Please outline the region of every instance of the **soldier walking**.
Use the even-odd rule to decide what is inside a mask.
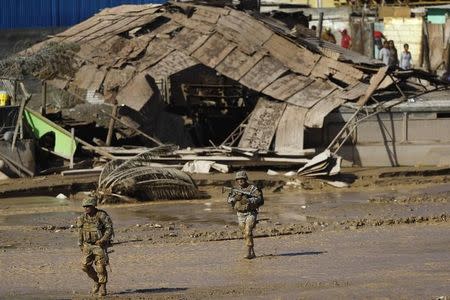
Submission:
[[[237,213],[239,227],[243,235],[246,247],[246,252],[244,258],[248,259],[252,259],[256,257],[254,250],[253,231],[257,220],[258,208],[265,203],[263,197],[261,190],[255,186],[248,183],[248,177],[246,171],[240,171],[236,173],[235,178],[238,187],[233,189],[229,193],[227,201]]]
[[[78,244],[82,252],[82,269],[94,281],[94,285],[91,291],[92,294],[97,294],[100,296],[104,296],[107,294],[106,285],[108,279],[106,266],[109,264],[107,252],[107,247],[110,245],[113,234],[113,224],[108,214],[104,211],[96,208],[97,202],[95,198],[88,198],[83,200],[82,205],[84,208],[84,214],[78,217],[77,222],[77,226],[79,230],[79,235]]]

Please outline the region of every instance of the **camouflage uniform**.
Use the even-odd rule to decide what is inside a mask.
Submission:
[[[254,252],[253,229],[255,228],[257,220],[258,209],[263,203],[263,196],[261,191],[255,186],[249,183],[245,188],[241,187],[236,187],[244,192],[248,192],[253,196],[250,196],[234,192],[230,193],[227,201],[237,213],[239,227],[244,238],[245,244],[248,249],[247,255],[244,258],[254,258],[255,256]],[[247,176],[245,172],[241,171],[236,173],[236,180],[242,178],[247,180]]]
[[[104,210],[95,209],[95,214],[91,216],[85,213],[77,218],[77,226],[79,230],[78,240],[78,244],[83,254],[81,261],[83,271],[95,282],[92,293],[96,293],[100,290],[101,295],[106,295],[106,284],[108,279],[106,266],[109,264],[107,253],[107,249],[113,235],[113,224],[108,214]],[[94,204],[96,204],[95,200],[87,199],[82,202],[84,207]]]

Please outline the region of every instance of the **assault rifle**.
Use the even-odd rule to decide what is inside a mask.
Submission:
[[[237,188],[229,187],[222,187],[222,193],[226,193],[224,192],[229,191],[231,193],[246,195],[246,196],[253,197],[254,195],[250,192],[242,190]]]

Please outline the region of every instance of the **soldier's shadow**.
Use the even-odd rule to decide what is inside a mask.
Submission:
[[[128,289],[124,291],[115,293],[113,294],[117,295],[136,294],[155,293],[165,293],[174,292],[185,291],[189,288],[151,288],[147,289]]]
[[[256,257],[259,257],[261,258],[266,257],[288,257],[299,256],[318,255],[325,254],[328,252],[326,251],[307,251],[305,252],[293,252],[289,253],[271,254],[263,254]]]

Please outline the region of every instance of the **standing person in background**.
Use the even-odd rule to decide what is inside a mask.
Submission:
[[[340,30],[342,38],[341,39],[341,47],[342,47],[346,49],[350,49],[352,44],[352,40],[349,34],[348,34],[346,29]]]
[[[379,31],[374,31],[373,35],[374,41],[374,57],[378,59],[379,57],[379,53],[383,48],[383,42],[387,40],[383,33]]]
[[[405,43],[404,46],[404,50],[401,54],[400,59],[400,68],[406,70],[411,69],[412,65],[412,58],[411,54],[409,50],[409,45]]]
[[[383,47],[379,52],[378,55],[378,59],[382,61],[385,65],[389,65],[390,56],[390,52],[388,42],[384,40]]]
[[[389,58],[389,64],[387,64],[391,67],[395,67],[398,66],[399,63],[397,50],[396,48],[393,40],[389,40],[388,42],[389,48],[390,57]]]
[[[332,43],[336,44],[336,40],[335,36],[331,33],[331,29],[328,27],[327,27],[322,35],[322,40],[327,41],[331,43]]]

